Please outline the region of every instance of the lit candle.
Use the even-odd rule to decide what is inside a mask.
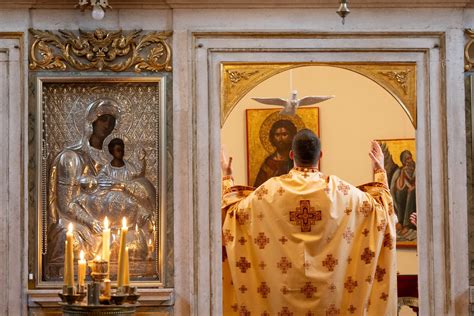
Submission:
[[[110,233],[109,222],[107,217],[105,217],[104,222],[104,227],[102,235],[102,256],[105,261],[109,262],[110,260]],[[109,274],[109,269],[110,265],[108,262],[108,269],[107,273]]]
[[[80,260],[78,260],[78,282],[79,286],[84,286],[85,281],[86,269],[86,264],[85,255],[83,251],[81,249],[80,254]]]
[[[68,258],[67,254],[68,242],[66,239],[65,243],[64,263],[64,274],[63,272],[64,285],[67,285],[68,275]]]
[[[104,288],[103,295],[106,297],[110,298],[111,294],[111,283],[110,279],[106,278],[104,281]]]
[[[153,240],[149,239],[148,246],[148,250],[150,253],[153,252],[153,246],[152,241]]]
[[[66,234],[66,240],[65,247],[66,251],[65,256],[66,256],[65,263],[65,282],[66,286],[70,287],[74,287],[74,264],[73,260],[74,260],[73,248],[74,242],[73,231],[73,227],[72,223],[69,223],[68,228],[68,230]]]
[[[125,278],[125,264],[126,240],[126,236],[128,229],[126,221],[126,220],[125,216],[122,220],[122,228],[120,234],[119,258],[118,261],[118,282],[117,286],[120,287],[126,285],[124,284]],[[127,259],[128,257],[128,251],[127,253]]]
[[[127,247],[125,248],[124,263],[124,267],[125,265],[124,272],[125,276],[124,274],[123,286],[128,286],[130,285],[129,270],[129,248]]]

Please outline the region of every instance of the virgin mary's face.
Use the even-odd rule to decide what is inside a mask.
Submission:
[[[101,138],[105,138],[109,135],[110,135],[113,130],[115,126],[115,121],[116,123],[115,117],[109,114],[105,114],[100,116],[94,121],[92,125],[93,129],[93,135],[95,135]]]

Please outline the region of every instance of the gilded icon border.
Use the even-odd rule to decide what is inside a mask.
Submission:
[[[400,160],[400,156],[404,150],[410,151],[414,163],[416,164],[416,138],[400,138],[398,139],[378,139],[377,142],[382,145],[382,148],[384,152],[385,159],[384,163],[388,178],[389,186],[395,206],[397,196],[395,191],[397,185],[393,177],[396,176],[396,172],[404,165]],[[405,225],[403,218],[398,218],[399,222],[397,225],[397,240],[396,242],[397,248],[417,248],[417,229],[413,224]],[[401,232],[405,229],[404,235],[414,235],[414,240],[403,240],[399,239]],[[418,211],[416,207],[416,166],[414,172],[415,182],[415,192],[414,196],[415,208],[415,213]]]
[[[159,107],[155,109],[158,118],[157,135],[157,172],[156,187],[157,202],[154,214],[156,221],[156,235],[154,249],[156,255],[155,260],[157,275],[156,279],[144,281],[135,279],[134,285],[141,287],[161,287],[169,283],[166,279],[169,275],[167,268],[169,259],[166,254],[167,249],[170,245],[166,238],[169,234],[167,224],[169,220],[168,193],[167,151],[167,107],[168,74],[163,74],[148,76],[136,76],[125,74],[115,75],[96,73],[90,73],[86,75],[78,76],[72,73],[37,73],[31,75],[30,82],[35,88],[30,90],[31,96],[29,115],[29,146],[30,150],[29,173],[29,202],[30,214],[34,213],[33,217],[29,222],[29,227],[35,230],[34,242],[31,237],[29,243],[31,249],[29,253],[35,260],[29,262],[29,271],[34,271],[34,282],[30,283],[30,288],[56,288],[61,286],[61,282],[53,281],[43,281],[43,245],[46,237],[43,233],[45,227],[46,197],[46,190],[47,168],[45,161],[48,154],[45,150],[44,135],[45,131],[44,104],[43,85],[51,83],[66,83],[70,84],[93,83],[106,85],[125,84],[135,85],[152,83],[158,86],[159,95],[157,96]]]

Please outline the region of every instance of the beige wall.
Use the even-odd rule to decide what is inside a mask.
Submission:
[[[298,90],[298,97],[312,95],[335,95],[336,97],[319,105],[320,125],[320,133],[323,155],[321,162],[321,172],[328,174],[334,174],[356,185],[371,181],[372,177],[371,167],[368,155],[369,142],[373,139],[415,138],[415,129],[400,105],[394,97],[383,88],[371,80],[357,73],[344,69],[325,66],[306,66],[277,74],[260,84],[243,97],[230,114],[222,128],[221,140],[229,156],[233,157],[233,170],[236,183],[246,184],[247,179],[246,172],[247,168],[246,161],[247,154],[246,135],[246,119],[245,110],[256,108],[270,108],[251,99],[253,97],[275,97],[288,98],[292,89]],[[398,249],[398,271],[402,274],[418,274],[418,260],[415,249]]]

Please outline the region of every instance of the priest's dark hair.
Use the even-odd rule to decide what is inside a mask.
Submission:
[[[304,167],[315,166],[320,158],[321,146],[320,139],[309,129],[302,129],[295,135],[293,139],[292,148],[294,155],[294,160],[296,165]]]

